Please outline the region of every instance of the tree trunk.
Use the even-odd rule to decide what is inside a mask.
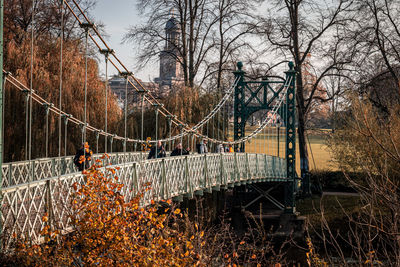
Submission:
[[[188,68],[189,74],[189,87],[193,88],[194,84],[194,26],[196,18],[196,13],[193,7],[192,2],[193,1],[189,1],[189,32],[189,64]]]
[[[187,36],[186,32],[187,14],[187,2],[183,7],[179,6],[180,18],[181,34],[182,50],[181,48],[182,58],[182,66],[185,86],[189,86],[188,64],[187,51]]]
[[[305,133],[305,119],[306,112],[305,108],[304,91],[303,82],[302,67],[304,56],[300,51],[299,36],[298,37],[299,23],[299,18],[298,7],[299,3],[296,3],[289,9],[292,22],[293,53],[294,58],[295,62],[295,67],[297,72],[296,87],[297,104],[298,124],[298,133],[299,147],[300,161],[301,177],[304,178],[307,174],[309,169],[308,158],[308,153],[306,144]]]

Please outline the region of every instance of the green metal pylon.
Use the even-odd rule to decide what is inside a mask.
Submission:
[[[286,78],[281,80],[282,86],[277,90],[273,90],[270,85],[278,82],[270,80],[266,77],[261,80],[248,81],[244,79],[245,72],[242,70],[243,66],[242,62],[237,63],[238,70],[234,72],[236,83],[234,99],[234,139],[237,140],[245,136],[245,131],[246,121],[256,112],[262,110],[272,111],[276,102],[279,101],[280,93],[287,88],[286,100],[282,102],[283,107],[275,111],[285,120],[286,130],[286,165],[287,181],[285,187],[285,191],[284,204],[286,213],[295,213],[295,187],[296,175],[295,166],[296,144],[296,108],[295,89],[296,73],[293,62],[289,62],[289,69],[286,73]],[[245,152],[245,146],[243,142],[240,146],[240,152]],[[237,144],[235,150],[237,149]]]
[[[245,72],[242,70],[243,66],[242,61],[237,63],[238,70],[234,72],[235,79],[239,79],[235,88],[234,97],[234,140],[237,140],[245,135],[245,120],[243,106],[245,98],[244,89],[245,85],[244,80],[244,76]],[[240,151],[243,152],[245,151],[244,143],[240,143]],[[239,145],[235,145],[234,150],[236,152]]]
[[[296,73],[293,62],[289,62],[289,71],[286,72],[286,81],[291,80],[287,90],[286,99],[286,122],[285,120],[286,128],[286,164],[287,178],[288,180],[285,185],[285,198],[284,203],[285,209],[285,213],[295,213],[295,186],[296,172],[295,168],[296,146],[296,127],[295,123],[296,119],[296,102],[295,89]]]

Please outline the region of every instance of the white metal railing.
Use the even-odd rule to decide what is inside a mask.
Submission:
[[[79,170],[74,165],[73,160],[74,156],[64,156],[66,157],[44,158],[27,161],[23,161],[7,163],[3,163],[2,169],[3,175],[2,188],[5,188],[16,185],[41,180],[50,177],[74,173]],[[108,154],[109,157],[103,160],[104,164],[111,165],[115,165],[127,162],[132,162],[139,161],[147,158],[147,152],[125,152],[127,153],[120,152]],[[100,159],[104,154],[94,154],[92,160],[93,163],[96,159]]]
[[[234,153],[208,154],[198,154],[139,161],[139,153],[126,153],[125,157],[119,153],[110,156],[110,162],[116,162],[113,166],[117,167],[116,174],[124,185],[122,192],[128,200],[145,188],[146,184],[150,183],[150,189],[143,195],[142,204],[147,205],[153,200],[157,201],[180,196],[186,196],[191,197],[196,191],[205,190],[210,191],[222,186],[232,186],[249,182],[270,181],[286,181],[286,159],[262,154]],[[52,223],[56,222],[58,227],[67,230],[69,223],[68,215],[72,186],[75,182],[84,183],[83,175],[78,172],[72,172],[60,175],[54,169],[54,159],[36,161],[35,166],[31,169],[15,163],[9,165],[12,173],[13,168],[20,168],[17,175],[34,170],[37,179],[29,182],[10,185],[2,189],[1,212],[1,228],[3,235],[3,242],[5,246],[11,245],[13,236],[22,234],[34,240],[38,240],[44,223],[41,218],[46,211],[49,215]],[[44,175],[56,173],[54,177],[48,178]],[[48,165],[49,160],[53,165]],[[12,182],[19,182],[19,179]]]

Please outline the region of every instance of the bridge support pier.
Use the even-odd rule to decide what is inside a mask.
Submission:
[[[299,215],[295,210],[295,206],[290,206],[290,203],[285,202],[295,195],[291,191],[292,182],[269,182],[264,183],[250,184],[246,186],[235,187],[233,191],[233,196],[231,201],[233,206],[231,211],[233,223],[239,233],[243,232],[246,227],[251,227],[253,221],[263,221],[266,231],[270,231],[272,226],[273,231],[272,236],[288,236],[301,237],[304,232],[304,224],[305,218]]]

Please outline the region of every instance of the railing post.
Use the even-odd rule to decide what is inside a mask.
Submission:
[[[51,187],[50,180],[47,180],[46,183],[46,189],[45,206],[46,212],[48,216],[48,221],[47,223],[51,228],[52,226],[53,217],[52,210],[51,191]]]
[[[235,168],[235,172],[234,176],[235,175],[234,180],[235,182],[239,182],[237,181],[240,180],[240,175],[238,165],[237,154],[235,151],[234,156]]]
[[[211,185],[209,179],[208,171],[208,167],[207,154],[204,154],[204,183],[203,185],[205,189],[204,191],[205,191],[209,193],[211,192],[210,187]]]
[[[162,163],[161,182],[161,198],[164,199],[168,198],[168,193],[166,187],[166,174],[165,163],[165,159],[163,158],[161,162]]]
[[[259,166],[258,154],[256,154],[256,179],[258,179],[260,177]]]
[[[51,173],[52,177],[53,177],[57,176],[56,171],[56,166],[55,168],[56,164],[56,160],[57,159],[53,158],[51,160]]]
[[[45,152],[45,156],[47,159],[48,155],[48,146],[49,142],[48,137],[48,131],[49,131],[48,127],[49,121],[48,123],[49,118],[49,114],[50,108],[54,105],[51,103],[49,104],[45,103],[43,105],[45,109],[46,123],[45,122],[46,131],[46,135]]]
[[[224,179],[224,168],[223,159],[223,155],[224,154],[220,153],[220,177],[219,181],[220,179],[219,184],[220,186],[224,186],[225,185],[225,181],[223,181]]]
[[[171,146],[171,139],[170,141],[171,137],[172,125],[172,119],[176,116],[168,114],[167,117],[168,128],[169,134],[168,149],[167,151],[171,151],[173,150]]]
[[[115,135],[115,134],[111,137],[110,144],[111,142],[110,147],[110,153],[114,152],[113,151],[113,143]],[[111,161],[112,163],[112,160]]]
[[[32,160],[30,166],[31,164],[31,174],[30,179],[29,183],[30,182],[34,181],[35,173],[35,162],[36,161]]]
[[[276,165],[276,157],[274,156],[272,156],[272,174],[274,179],[277,178]]]
[[[138,177],[137,168],[137,164],[139,163],[134,162],[133,165],[133,178],[134,180],[132,186],[133,186],[132,190],[133,194],[133,196],[137,196],[136,195],[139,191]]]
[[[96,154],[98,154],[98,150],[99,136],[100,132],[97,130],[96,132],[95,130],[96,138]]]
[[[72,115],[68,114],[62,116],[64,120],[64,156],[67,156],[67,131],[68,121],[71,117],[72,119]]]
[[[252,174],[250,170],[249,162],[248,153],[245,153],[245,165],[246,173],[245,177],[242,178],[245,178],[244,184],[245,183],[251,179],[252,178]]]
[[[184,161],[184,176],[186,183],[185,182],[186,186],[185,192],[187,193],[187,197],[190,199],[194,198],[193,197],[193,189],[192,182],[189,176],[188,158],[188,156],[185,156]]]
[[[264,169],[264,175],[265,177],[263,178],[267,179],[268,177],[268,163],[267,156],[268,155],[264,154],[264,164],[265,162]]]
[[[13,172],[12,167],[12,163],[9,163],[9,178],[8,176],[9,182],[9,186],[13,185],[12,184],[12,170]],[[1,187],[2,189],[2,184],[4,183],[1,183]],[[1,234],[1,228],[0,230],[0,236]]]

